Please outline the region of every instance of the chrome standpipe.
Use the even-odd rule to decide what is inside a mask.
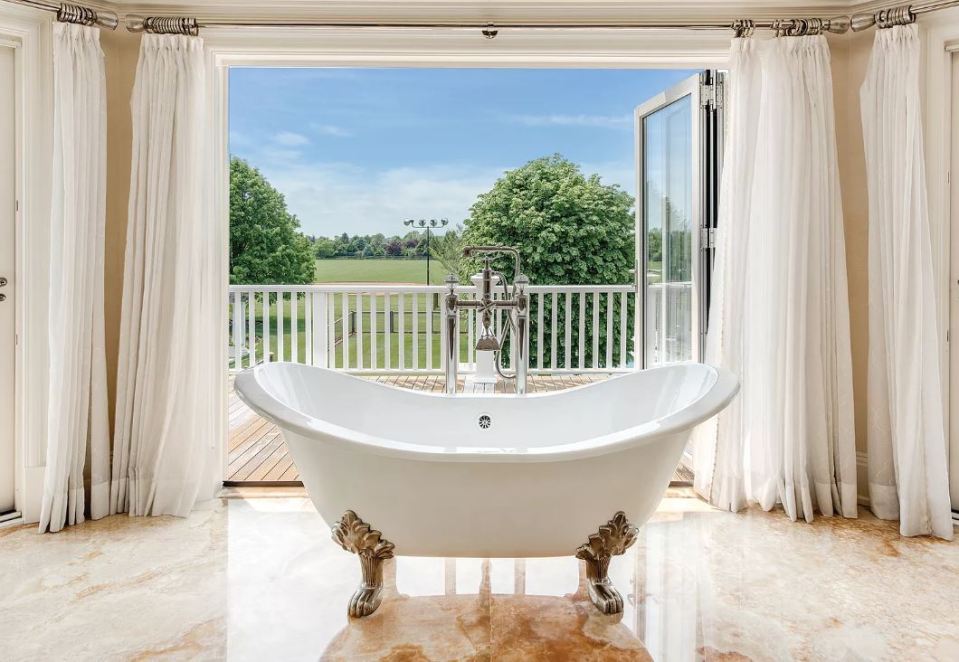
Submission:
[[[448,290],[444,303],[445,317],[444,321],[445,337],[444,357],[445,381],[445,392],[451,395],[456,393],[458,374],[459,350],[459,328],[458,299],[455,290],[458,282],[455,274],[449,274],[446,279]]]
[[[526,394],[528,383],[529,347],[529,302],[526,290],[530,280],[523,274],[518,274],[514,282],[515,297],[516,305],[515,311],[516,325],[516,336],[513,342],[515,362],[516,394]]]

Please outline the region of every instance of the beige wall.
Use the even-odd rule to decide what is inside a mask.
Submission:
[[[101,30],[101,42],[106,61],[108,124],[107,149],[107,184],[105,262],[105,331],[111,430],[114,420],[115,391],[126,233],[132,140],[131,116],[129,103],[132,91],[140,38],[121,28],[114,32]]]
[[[874,36],[872,30],[865,33],[843,35],[831,40],[838,151],[843,204],[849,293],[857,446],[858,451],[866,450],[866,377],[868,342],[868,208],[865,167],[859,100],[859,90],[863,81]]]

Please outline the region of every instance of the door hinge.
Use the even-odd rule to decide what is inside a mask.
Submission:
[[[723,84],[720,82],[705,83],[701,82],[700,87],[700,96],[701,108],[706,109],[723,109]]]
[[[704,250],[715,248],[715,243],[716,235],[715,228],[701,227],[700,230],[700,248]]]

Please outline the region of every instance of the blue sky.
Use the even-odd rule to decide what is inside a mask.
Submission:
[[[604,182],[619,184],[632,193],[635,188],[632,110],[643,101],[691,75],[692,71],[664,70],[534,69],[385,69],[321,68],[299,69],[235,68],[230,73],[230,152],[251,162],[283,193],[308,235],[402,233],[405,218],[448,217],[453,224],[464,220],[473,201],[504,172],[535,158],[558,152],[580,164],[587,173],[599,173]]]

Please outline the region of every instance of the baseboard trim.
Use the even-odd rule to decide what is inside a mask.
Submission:
[[[249,488],[262,487],[303,487],[303,481],[223,481],[222,486],[225,487],[245,487]]]
[[[18,511],[13,511],[0,515],[0,528],[3,528],[19,526],[25,524],[22,514]]]

